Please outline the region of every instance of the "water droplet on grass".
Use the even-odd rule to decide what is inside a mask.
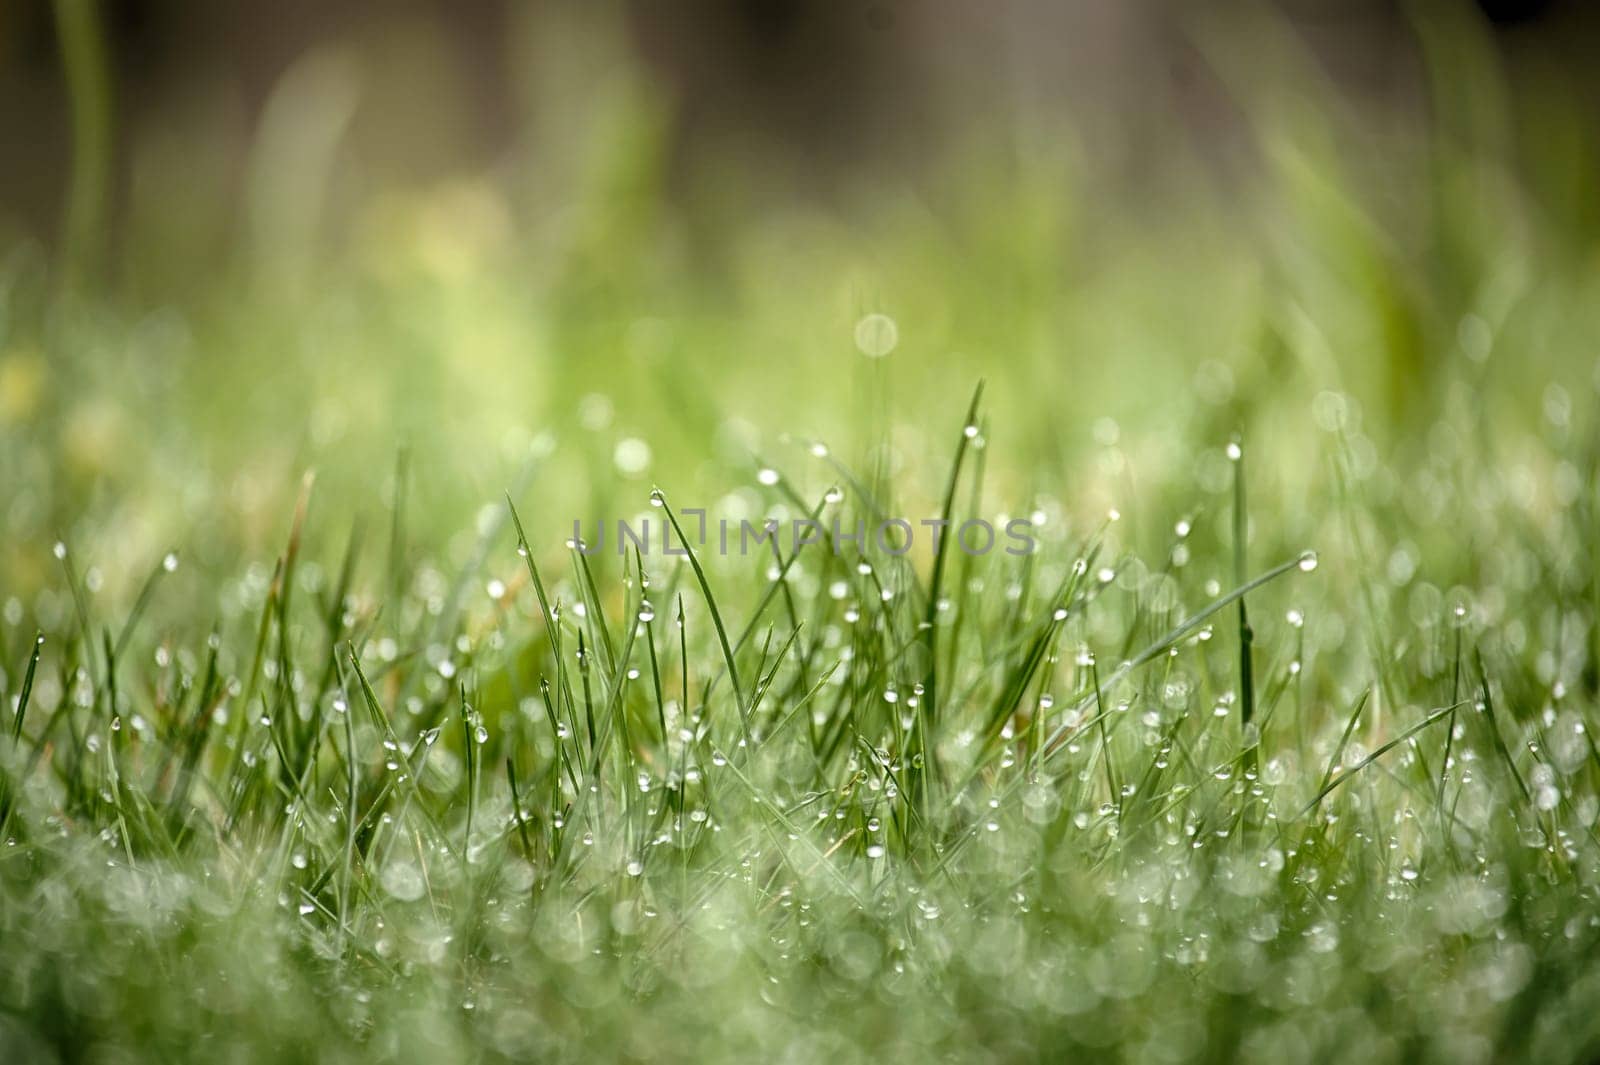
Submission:
[[[407,861],[395,861],[385,867],[379,877],[380,884],[389,895],[402,901],[414,901],[421,898],[425,889],[425,884],[422,874],[417,866]]]

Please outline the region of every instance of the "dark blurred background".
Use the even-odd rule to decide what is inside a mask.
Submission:
[[[1458,5],[1359,0],[1287,0],[1272,7],[1137,0],[850,0],[646,0],[609,4],[373,0],[219,3],[202,0],[8,0],[0,11],[0,234],[52,243],[60,239],[73,151],[73,101],[62,49],[65,22],[94,14],[110,83],[84,87],[107,102],[104,240],[118,239],[132,191],[162,153],[186,160],[188,176],[205,193],[195,203],[234,202],[250,179],[247,155],[274,100],[301,90],[349,112],[329,117],[367,186],[417,184],[508,165],[560,167],[559,157],[530,162],[546,129],[584,112],[565,101],[604,91],[611,67],[647,71],[642,90],[665,116],[669,189],[692,193],[708,149],[760,162],[771,188],[785,196],[821,196],[864,171],[914,178],[968,127],[1007,122],[1019,113],[1071,116],[1091,170],[1122,187],[1157,178],[1174,134],[1190,137],[1221,168],[1250,165],[1231,94],[1203,41],[1270,14],[1277,33],[1286,28],[1341,97],[1384,122],[1426,122],[1429,105],[1419,19],[1486,18],[1508,83],[1560,80],[1575,111],[1593,116],[1600,93],[1592,62],[1600,43],[1593,6],[1574,0],[1488,0]],[[232,236],[223,220],[192,219],[196,255]]]

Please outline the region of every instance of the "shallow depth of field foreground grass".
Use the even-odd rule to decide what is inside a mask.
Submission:
[[[881,552],[819,547],[695,571],[687,558],[584,558],[528,548],[496,509],[464,567],[405,562],[403,519],[341,551],[305,542],[296,515],[277,566],[223,587],[249,610],[223,622],[176,558],[156,559],[132,609],[113,615],[89,589],[91,560],[58,546],[64,616],[37,644],[15,598],[8,605],[0,1032],[13,1060],[390,1058],[408,1060],[690,1056],[729,1060],[1007,1059],[1080,1047],[1132,1059],[1582,1060],[1600,1040],[1593,719],[1591,540],[1566,518],[1531,519],[1489,468],[1451,470],[1445,511],[1499,579],[1445,592],[1406,571],[1427,558],[1363,553],[1376,503],[1330,497],[1318,534],[1344,544],[1340,570],[1294,548],[1234,568],[1232,490],[1185,499],[1162,554],[1143,561],[1120,546],[1114,522],[1062,523],[1028,559],[948,553],[931,575]],[[801,497],[786,478],[751,492],[756,507],[876,512],[875,488],[829,467],[851,490]],[[993,456],[946,418],[959,517]],[[1241,663],[1239,602],[1249,606],[1250,672]],[[1355,483],[1329,433],[1338,483]],[[1249,452],[1228,470],[1248,486]]]
[[[1571,157],[1525,159],[1502,118],[1521,101],[1440,110],[1433,136],[1399,139],[1255,84],[1240,125],[1258,156],[1249,189],[1204,192],[1203,163],[1173,149],[1183,195],[1135,207],[1095,181],[1065,132],[1030,127],[1002,147],[981,138],[915,189],[866,188],[830,210],[679,203],[667,192],[656,115],[625,90],[603,97],[561,211],[526,210],[513,171],[352,203],[338,240],[287,247],[323,216],[269,187],[266,206],[295,216],[203,278],[161,269],[170,216],[95,274],[18,240],[0,253],[0,1061],[895,1061],[1588,1062],[1600,1054],[1600,695],[1596,218],[1557,178],[1597,152],[1580,123],[1546,139]],[[883,518],[1035,521],[1038,551],[1024,557],[848,541],[718,552],[714,521],[814,515],[846,527]],[[714,532],[692,557],[662,554],[660,531],[704,507]],[[650,521],[655,551],[617,553],[615,520]],[[599,554],[570,549],[574,519],[610,524]],[[1492,84],[1449,63],[1470,49],[1437,48],[1440,84]],[[265,146],[257,172],[319,178]]]

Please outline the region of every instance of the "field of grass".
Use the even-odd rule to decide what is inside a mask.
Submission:
[[[1291,68],[1237,87],[1257,166],[1243,191],[1176,147],[1164,188],[1117,198],[1059,128],[978,137],[917,188],[863,185],[826,208],[776,205],[755,186],[687,206],[666,187],[660,117],[628,90],[602,96],[569,154],[586,162],[551,210],[504,173],[350,202],[333,241],[310,238],[328,207],[257,188],[252,216],[275,221],[201,278],[162,256],[184,232],[159,195],[139,206],[122,257],[66,284],[59,254],[12,240],[0,257],[0,1061],[950,1061],[1587,1062],[1600,1054],[1600,516],[1599,218],[1569,178],[1600,152],[1549,100],[1496,91],[1455,27],[1434,54],[1439,81],[1481,87],[1419,138],[1345,115]],[[663,554],[658,537],[701,507],[715,520],[1030,519],[1039,547],[1027,556],[849,542]],[[655,550],[617,552],[616,520],[651,524]],[[598,554],[572,550],[573,522],[611,525]],[[1528,115],[1555,132],[1519,142]]]

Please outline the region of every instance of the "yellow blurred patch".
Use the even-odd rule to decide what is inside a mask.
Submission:
[[[460,179],[443,183],[423,193],[404,194],[392,193],[377,198],[361,220],[367,259],[376,272],[394,279],[397,261],[443,282],[463,282],[486,267],[487,261],[507,248],[515,228],[510,209],[503,196],[487,181]]]
[[[92,473],[104,472],[114,465],[124,443],[123,414],[116,404],[104,399],[98,399],[79,404],[70,414],[63,428],[62,439],[62,453],[71,466],[83,472]]]
[[[21,350],[8,352],[0,356],[0,423],[11,423],[23,421],[36,409],[44,387],[44,362],[36,352]]]

